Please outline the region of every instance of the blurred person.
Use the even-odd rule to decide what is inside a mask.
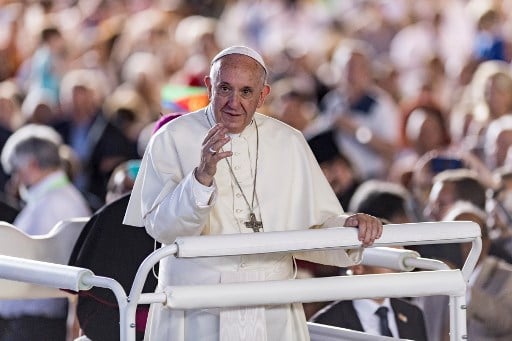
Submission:
[[[261,55],[252,49],[242,46],[233,46],[221,51],[211,62],[211,70],[205,81],[211,103],[205,108],[182,116],[166,124],[153,136],[144,155],[124,220],[125,224],[145,227],[149,234],[164,245],[172,243],[179,235],[250,233],[287,229],[302,229],[325,226],[331,221],[335,226],[359,226],[359,237],[363,245],[370,245],[381,234],[382,226],[376,218],[366,215],[340,216],[343,211],[301,133],[279,121],[254,112],[262,105],[270,90],[267,80],[267,69]],[[309,340],[304,314],[300,303],[268,307],[230,309],[219,312],[206,309],[181,311],[167,309],[159,304],[153,304],[150,311],[149,326],[146,332],[149,339],[174,338],[178,340],[219,339],[221,333],[240,332],[239,315],[250,312],[253,317],[242,328],[262,327],[260,337],[270,339]],[[287,253],[197,260],[166,258],[160,262],[160,275],[158,290],[177,281],[184,283],[220,283],[254,280],[293,278],[293,257]],[[353,262],[354,250],[347,253],[336,251],[329,262],[324,251],[314,259],[308,255],[296,257],[342,266]],[[285,214],[275,207],[289,207]],[[300,188],[300,195],[290,195]],[[277,163],[288,167],[274,167]]]
[[[498,187],[493,189],[489,189],[487,193],[487,203],[486,212],[488,216],[487,224],[489,229],[489,237],[492,241],[489,254],[502,259],[512,264],[512,174],[512,168],[509,166],[504,166],[493,171]]]
[[[395,65],[394,66],[387,55],[383,56],[379,55],[374,62],[373,76],[376,85],[388,93],[391,97],[395,103],[400,103],[403,99],[403,94],[400,88],[399,79],[399,72]]]
[[[58,104],[54,97],[49,90],[42,88],[32,88],[24,99],[21,108],[21,112],[26,123],[49,125],[53,124],[58,119]]]
[[[464,110],[460,110],[454,114],[452,125],[456,125],[463,128],[462,136],[462,140],[474,154],[484,159],[484,143],[487,127],[491,121],[495,120],[512,112],[512,77],[510,73],[510,66],[503,61],[491,60],[481,63],[476,69],[470,84],[467,89],[463,99],[466,102]]]
[[[136,157],[135,149],[125,135],[107,119],[102,109],[103,98],[102,79],[98,73],[92,70],[79,69],[71,71],[62,79],[61,102],[65,117],[53,125],[63,138],[64,142],[72,147],[81,163],[81,172],[75,180],[77,187],[83,192],[92,208],[97,210],[104,202],[107,182],[113,169],[122,162]]]
[[[309,138],[307,141],[319,165],[343,208],[349,208],[349,203],[354,193],[361,183],[360,177],[355,170],[350,160],[341,152],[337,146],[335,138],[336,131],[331,130],[327,130]]]
[[[444,221],[474,221],[481,227],[482,249],[476,266],[469,278],[466,297],[467,305],[467,334],[469,340],[509,340],[512,335],[512,297],[510,293],[512,289],[512,266],[504,261],[489,255],[489,250],[491,245],[486,224],[486,213],[478,207],[468,202],[460,201],[452,205],[443,218]],[[429,339],[442,341],[449,340],[449,325],[448,296],[431,296],[419,298],[419,304],[423,308]],[[462,259],[466,259],[471,248],[471,243],[458,244]]]
[[[478,181],[486,188],[495,188],[496,184],[491,171],[474,155],[465,151],[460,148],[455,147],[451,148],[439,150],[438,149],[428,152],[419,158],[413,168],[409,190],[413,196],[414,210],[419,222],[427,220],[424,214],[430,214],[431,208],[427,208],[429,202],[429,198],[433,185],[433,180],[436,175],[446,170],[467,169],[478,174]]]
[[[480,64],[475,71],[471,84],[471,91],[475,101],[475,119],[480,120],[493,120],[511,112],[512,110],[512,96],[510,93],[512,90],[512,77],[510,73],[510,69],[508,64],[502,61],[487,61]]]
[[[208,68],[209,60],[214,57],[220,49],[217,39],[218,19],[210,16],[196,15],[183,16],[178,22],[174,34],[176,46],[180,46],[185,59],[180,68],[173,73],[169,81],[170,83],[179,84],[187,84],[193,86],[203,86],[202,80],[208,72]]]
[[[47,233],[58,221],[68,218],[88,216],[90,212],[86,206],[83,198],[71,183],[65,171],[60,152],[62,141],[57,132],[51,128],[43,125],[28,124],[18,130],[10,136],[2,151],[2,165],[5,170],[17,178],[22,199],[27,203],[15,222],[17,227],[32,235],[39,235]],[[70,205],[68,209],[63,210],[59,208],[67,207],[66,202]]]
[[[131,148],[135,151],[137,140],[143,128],[155,119],[151,113],[144,98],[133,88],[125,84],[118,87],[111,93],[107,97],[103,106],[103,110],[106,118],[124,134],[131,144]]]
[[[3,33],[0,37],[0,59],[2,62],[0,65],[0,83],[14,77],[22,61],[22,55],[19,47],[17,43],[17,36],[19,31],[18,26],[17,17],[20,11],[20,4],[12,3],[14,4],[3,4],[0,10],[0,15],[4,19],[0,21],[0,30]]]
[[[472,80],[480,62],[470,57],[468,57],[460,69],[455,73],[453,77],[451,98],[449,107],[445,110],[450,111],[447,120],[453,140],[458,143],[465,139],[471,122],[471,113],[473,109],[473,105],[474,99],[471,93],[472,87]]]
[[[462,68],[462,64],[471,56],[474,37],[474,24],[471,17],[466,8],[466,2],[457,0],[448,0],[441,3],[428,1],[421,1],[407,2],[409,9],[408,18],[402,21],[400,29],[391,42],[390,47],[390,58],[398,68],[401,75],[402,90],[410,95],[410,90],[417,91],[416,85],[411,88],[410,80],[415,78],[419,74],[428,73],[429,63],[434,55],[438,56],[448,78],[452,77]]]
[[[150,58],[157,61],[157,65],[151,67],[163,67],[159,76],[167,79],[173,73],[182,68],[186,58],[183,52],[184,48],[177,43],[171,33],[175,32],[177,23],[182,16],[182,14],[166,11],[163,6],[154,3],[147,7],[131,12],[127,9],[127,16],[121,19],[121,27],[119,32],[119,36],[112,47],[111,58],[115,65],[121,67],[119,71],[124,72],[125,64],[132,55],[150,55]],[[134,70],[136,74],[141,68],[147,70],[148,66],[143,59],[138,59],[145,65],[138,66],[136,64]]]
[[[414,165],[422,155],[433,150],[440,150],[450,148],[451,139],[444,116],[440,109],[434,105],[418,104],[407,110],[403,119],[401,129],[402,150],[398,152],[389,172],[389,179],[410,188],[410,183]]]
[[[388,54],[391,41],[399,29],[399,24],[392,19],[386,9],[386,4],[379,2],[364,2],[352,11],[357,13],[353,16],[347,15],[344,19],[348,21],[348,26],[351,30],[350,35],[355,38],[366,42],[374,48],[377,54]]]
[[[10,136],[17,126],[17,121],[20,121],[19,107],[17,98],[15,85],[11,82],[6,81],[4,82],[0,82],[0,152]],[[9,188],[9,175],[4,171],[3,167],[0,167],[0,221],[4,221],[12,223],[20,210],[20,204],[18,198]]]
[[[486,194],[487,188],[481,183],[476,172],[468,169],[449,169],[441,172],[434,177],[432,183],[432,188],[429,195],[428,205],[425,209],[425,216],[434,221],[441,221],[453,204],[459,201],[466,201],[471,203],[485,212],[487,199]],[[438,259],[449,262],[450,265],[457,268],[461,268],[463,264],[463,260],[460,255],[458,244],[436,244],[434,245],[419,245],[417,249],[423,257]]]
[[[461,200],[470,202],[484,211],[486,207],[486,187],[481,182],[477,173],[468,169],[447,169],[436,175],[433,179],[433,185],[429,197],[429,202],[426,211],[427,216],[431,217],[434,221],[440,221],[450,207],[454,203]]]
[[[404,146],[409,147],[418,157],[432,150],[445,148],[449,146],[451,141],[450,136],[445,119],[445,114],[438,108],[433,105],[420,105],[407,112],[403,121],[402,131],[404,142]]]
[[[130,160],[124,162],[115,168],[111,176],[107,185],[107,191],[105,200],[107,204],[123,196],[131,191],[135,182],[136,177],[140,167],[140,160]]]
[[[403,299],[397,298],[376,298],[372,299],[360,299],[336,301],[323,309],[313,316],[309,321],[317,323],[364,332],[373,335],[381,335],[395,338],[416,340],[418,341],[427,340],[427,333],[422,310],[415,305]],[[393,273],[393,270],[381,267],[358,264],[349,268],[352,275],[384,274]]]
[[[450,110],[453,98],[454,86],[452,79],[446,72],[446,68],[443,61],[439,55],[435,54],[430,58],[428,59],[425,68],[425,74],[422,82],[422,86],[430,95],[433,101],[439,105],[442,110]]]
[[[477,17],[476,28],[477,29],[474,40],[473,53],[474,58],[481,61],[492,60],[497,60],[508,61],[508,49],[507,42],[504,38],[501,25],[500,13],[496,9],[489,7],[482,10]]]
[[[13,81],[0,82],[0,151],[1,151],[7,140],[12,133],[14,131],[22,124],[22,116],[20,110],[20,96],[19,89]],[[6,187],[9,177],[0,166],[0,193],[6,193],[7,195],[11,194]],[[13,198],[7,200],[15,200],[14,196]]]
[[[129,56],[123,64],[122,71],[122,75],[123,87],[128,87],[134,89],[143,102],[147,109],[147,115],[149,119],[157,119],[158,115],[161,111],[161,89],[163,81],[163,69],[162,62],[155,56],[148,52],[135,52]]]
[[[512,220],[512,164],[509,163],[504,166],[497,169],[493,173],[496,179],[496,183],[500,186],[490,192],[491,200],[494,205],[490,209],[493,215],[493,227],[495,227],[504,234],[511,234]]]
[[[42,29],[40,39],[40,45],[30,58],[30,74],[27,86],[27,91],[33,88],[40,88],[48,90],[52,95],[54,100],[57,101],[59,97],[60,85],[61,80],[67,69],[67,51],[66,42],[60,31],[57,27],[47,27]]]
[[[308,135],[308,128],[317,114],[318,110],[315,100],[314,91],[314,85],[310,84],[305,80],[298,77],[289,77],[276,81],[272,91],[275,92],[274,99],[271,105],[274,117],[293,127],[304,133],[307,138]]]
[[[508,151],[512,144],[512,115],[505,115],[501,117],[493,120],[488,125],[484,137],[484,153],[485,161],[490,170],[494,170],[500,167],[504,166]]]
[[[95,32],[95,34],[85,33],[82,39],[93,39],[92,43],[88,41],[81,44],[83,49],[76,54],[82,54],[78,57],[76,62],[84,67],[97,70],[102,73],[108,84],[108,89],[113,89],[119,84],[120,80],[119,69],[122,67],[116,61],[114,57],[114,50],[116,46],[121,38],[122,28],[126,19],[127,15],[123,10],[120,10],[113,15],[107,18],[103,18],[95,25],[91,23],[84,24],[84,26],[91,25],[93,27],[86,27],[84,32]],[[103,1],[104,5],[112,4],[112,2],[107,3]],[[122,6],[121,3],[117,3],[117,7]]]
[[[340,147],[354,163],[354,166],[364,179],[375,177],[382,178],[387,175],[387,169],[396,154],[398,140],[399,114],[397,105],[387,93],[376,87],[372,80],[371,51],[368,46],[358,41],[342,41],[336,51],[333,58],[333,67],[338,69],[342,76],[337,88],[328,93],[322,100],[325,104],[326,110],[324,114],[337,131],[337,141]]]
[[[80,193],[72,184],[64,172],[59,152],[61,141],[57,132],[47,126],[37,125],[27,125],[12,134],[2,151],[1,158],[3,168],[19,180],[21,197],[26,204],[12,224],[29,235],[43,235],[47,233],[60,221],[71,218],[89,216],[90,212],[86,202]],[[35,340],[62,341],[66,340],[67,326],[67,298],[54,298],[50,299],[16,300],[0,301],[0,341]]]
[[[401,224],[410,223],[415,221],[411,209],[410,195],[404,187],[398,184],[386,181],[378,180],[367,180],[360,185],[353,195],[348,207],[350,212],[363,212],[382,219],[388,223],[395,224]]]

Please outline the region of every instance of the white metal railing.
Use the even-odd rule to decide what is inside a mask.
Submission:
[[[394,225],[386,225],[381,238],[376,241],[373,247],[365,250],[368,258],[362,262],[370,262],[372,256],[381,252],[379,265],[401,270],[408,270],[416,266],[433,271],[371,275],[348,276],[291,280],[220,284],[216,285],[174,286],[166,287],[165,292],[141,294],[143,286],[152,267],[163,258],[173,255],[177,257],[203,257],[280,252],[292,252],[309,250],[342,248],[347,249],[360,247],[356,228],[333,228],[313,230],[232,235],[185,237],[178,238],[175,243],[155,251],[144,260],[139,268],[128,297],[118,282],[110,278],[96,276],[89,270],[75,267],[35,261],[0,255],[0,278],[21,281],[72,290],[88,290],[93,286],[107,288],[113,291],[119,304],[120,318],[120,336],[123,341],[135,341],[135,312],[138,304],[157,303],[165,304],[173,309],[180,309],[290,303],[362,298],[443,295],[450,295],[450,333],[452,341],[466,339],[465,293],[467,281],[475,266],[481,250],[480,227],[474,222],[438,222]],[[452,243],[471,242],[472,248],[462,270],[448,270],[443,263],[418,257],[415,253],[391,249],[375,249],[384,246]],[[342,335],[345,340],[362,340],[358,333],[346,332],[339,328],[325,328],[309,324],[310,333],[326,333],[330,335]],[[235,294],[248,290],[262,295],[239,295]]]
[[[348,249],[360,247],[356,228],[332,228],[309,230],[244,234],[180,237],[173,244],[157,250],[143,261],[135,277],[126,309],[125,325],[128,341],[134,341],[135,315],[137,304],[144,303],[161,303],[175,309],[183,309],[203,307],[228,307],[298,302],[306,302],[341,299],[383,297],[425,296],[442,294],[449,295],[453,304],[450,305],[450,331],[452,340],[460,340],[466,337],[465,293],[467,281],[476,264],[481,251],[480,227],[475,222],[435,222],[386,225],[382,236],[372,247],[472,242],[472,249],[461,270],[436,270],[443,267],[441,263],[419,259],[418,265],[424,264],[436,271],[379,275],[366,275],[294,280],[220,284],[216,285],[177,286],[167,287],[164,293],[141,294],[142,287],[150,271],[159,260],[170,255],[183,258],[254,254],[280,252],[293,252],[310,250],[343,248]],[[233,295],[236,290],[258,290],[264,287],[261,295]],[[379,285],[375,286],[373,281],[368,281],[368,276],[378,276]],[[440,282],[444,288],[439,290]]]

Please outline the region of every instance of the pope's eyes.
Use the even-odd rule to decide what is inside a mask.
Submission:
[[[219,88],[220,92],[223,93],[229,93],[231,90],[231,88],[225,85],[221,85]]]
[[[241,91],[241,96],[245,98],[249,98],[252,97],[253,92],[252,89],[246,88]]]

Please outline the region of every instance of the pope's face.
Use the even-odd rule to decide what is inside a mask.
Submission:
[[[257,108],[261,106],[270,91],[270,87],[265,82],[265,73],[263,67],[250,57],[234,54],[223,57],[212,65],[212,72],[205,79],[205,83],[208,89],[208,93],[217,123],[223,123],[230,133],[241,133],[244,129],[251,121]]]

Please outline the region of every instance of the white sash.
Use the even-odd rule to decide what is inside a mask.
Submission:
[[[266,341],[267,337],[265,313],[265,309],[262,305],[261,307],[247,307],[229,308],[221,309],[220,314],[220,341]],[[265,280],[265,271],[240,271],[236,272],[221,272],[221,283],[245,282],[252,281],[261,281]]]

